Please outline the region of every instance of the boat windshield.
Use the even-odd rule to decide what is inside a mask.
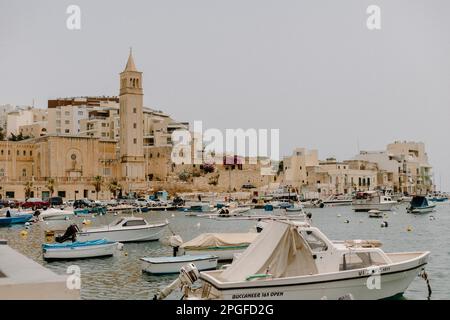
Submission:
[[[363,268],[367,268],[373,266],[378,266],[387,264],[386,260],[384,259],[382,255],[376,252],[351,252],[353,253],[344,254],[340,266],[340,271],[358,269]]]
[[[304,230],[300,232],[303,237],[309,245],[312,251],[315,252],[319,252],[326,251],[328,248],[327,244],[319,237],[316,235],[311,231],[306,231]]]
[[[117,219],[111,223],[110,222],[110,226],[116,226],[122,223],[124,219],[122,218],[118,218],[120,219]]]

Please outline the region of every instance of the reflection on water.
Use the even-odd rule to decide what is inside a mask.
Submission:
[[[329,238],[337,240],[350,239],[377,239],[382,240],[384,251],[411,251],[430,250],[431,255],[427,270],[433,292],[432,299],[447,299],[450,295],[450,286],[448,267],[450,263],[450,252],[448,248],[450,237],[448,230],[450,223],[450,205],[444,203],[437,206],[436,212],[424,215],[406,214],[405,205],[400,205],[385,218],[389,223],[389,228],[380,228],[382,219],[370,219],[367,213],[354,213],[349,206],[307,209],[313,213],[313,224],[321,229]],[[81,270],[81,295],[83,299],[152,299],[158,288],[164,287],[175,279],[177,275],[154,276],[142,273],[139,258],[146,256],[170,256],[173,250],[159,241],[152,242],[124,244],[124,250],[119,252],[113,257],[79,260],[47,262],[42,260],[41,244],[45,242],[45,230],[63,230],[69,221],[42,223],[31,225],[26,236],[21,236],[20,232],[25,229],[22,225],[9,228],[0,228],[0,238],[7,239],[9,245],[31,258],[59,274],[66,274],[67,266],[78,265]],[[189,240],[201,233],[208,232],[246,232],[254,228],[255,221],[217,221],[212,219],[185,217],[183,212],[153,212],[137,215],[146,217],[148,221],[169,220],[173,231],[181,235],[184,240]],[[426,299],[427,295],[426,282],[417,277],[404,295],[409,299]],[[95,217],[88,217],[94,226],[107,224],[118,217],[111,215]],[[170,236],[170,231],[166,229],[165,237]],[[84,218],[76,218],[80,225]],[[437,220],[430,220],[430,215],[434,216]],[[413,231],[406,231],[410,225]],[[350,220],[348,224],[343,221]],[[257,209],[258,213],[264,212]]]

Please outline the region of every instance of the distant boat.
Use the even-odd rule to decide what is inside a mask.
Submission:
[[[233,260],[234,254],[243,252],[257,237],[259,233],[205,233],[207,234],[202,234],[195,238],[187,242],[183,243],[180,247],[184,252],[185,254],[192,255],[202,255],[207,254],[217,256],[219,261]]]
[[[364,192],[358,192],[353,200],[352,204],[353,210],[357,212],[375,210],[386,211],[390,211],[397,202],[393,200],[390,196],[382,194],[381,192],[373,191],[366,191]]]
[[[436,204],[431,201],[427,201],[429,200],[424,196],[413,196],[409,206],[407,208],[407,212],[410,213],[428,213],[433,211],[436,205]]]
[[[41,211],[37,210],[36,213],[38,216],[39,221],[62,220],[66,220],[70,219],[74,216],[74,212],[73,211],[57,209],[55,208],[49,208],[49,209]]]
[[[95,228],[84,229],[77,234],[80,240],[87,241],[91,240],[106,239],[111,241],[126,242],[131,242],[154,241],[159,240],[164,229],[169,223],[165,222],[150,224],[145,219],[137,217],[122,217],[106,226]]]
[[[328,205],[335,206],[340,205],[338,206],[345,205],[351,205],[352,203],[352,198],[351,196],[343,195],[332,195],[326,199],[322,201],[323,205]]]
[[[295,203],[289,207],[285,208],[286,212],[302,212],[303,210],[303,205],[296,203]]]
[[[189,213],[186,215],[190,215],[195,216],[196,214],[194,213],[211,213],[216,211],[218,209],[214,207],[207,203],[200,203],[198,204],[193,204],[188,207],[183,209],[183,211]],[[189,214],[192,213],[194,214]]]
[[[369,213],[369,217],[372,218],[383,218],[383,212],[379,210],[370,210]]]
[[[118,248],[118,243],[110,241],[103,239],[99,239],[99,240],[80,242],[59,243],[51,244],[42,244],[43,256],[44,259],[72,259],[91,258],[96,257],[109,256],[113,255]]]
[[[142,271],[153,274],[171,274],[180,272],[180,268],[189,263],[194,263],[198,270],[202,271],[216,269],[218,261],[218,257],[213,255],[181,255],[183,256],[169,257],[145,257],[140,259],[142,262]]]

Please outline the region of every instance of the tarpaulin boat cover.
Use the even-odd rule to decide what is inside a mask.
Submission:
[[[233,282],[246,281],[247,277],[258,274],[271,274],[273,278],[300,276],[313,274],[317,274],[318,270],[309,247],[294,225],[277,221],[273,221],[266,226],[260,235],[237,260],[220,275],[221,280]]]
[[[181,248],[193,250],[198,249],[239,246],[249,245],[251,243],[256,239],[259,233],[205,233],[189,241],[184,243]]]

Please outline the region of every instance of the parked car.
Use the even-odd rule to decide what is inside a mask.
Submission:
[[[92,207],[94,206],[94,202],[91,201],[91,200],[84,198],[86,199],[79,199],[75,200],[73,206],[75,209],[79,208]]]
[[[143,198],[139,198],[137,199],[136,199],[134,204],[138,206],[143,207],[149,205],[149,203],[147,199]]]
[[[48,208],[50,205],[50,203],[39,198],[30,198],[25,201],[20,203],[20,207],[25,208],[30,208],[37,209]]]
[[[55,197],[50,197],[48,201],[51,206],[58,206],[63,205],[63,201],[62,197],[57,196]]]
[[[11,199],[1,199],[0,202],[0,208],[8,207],[12,208],[17,207],[19,203],[15,200]]]

